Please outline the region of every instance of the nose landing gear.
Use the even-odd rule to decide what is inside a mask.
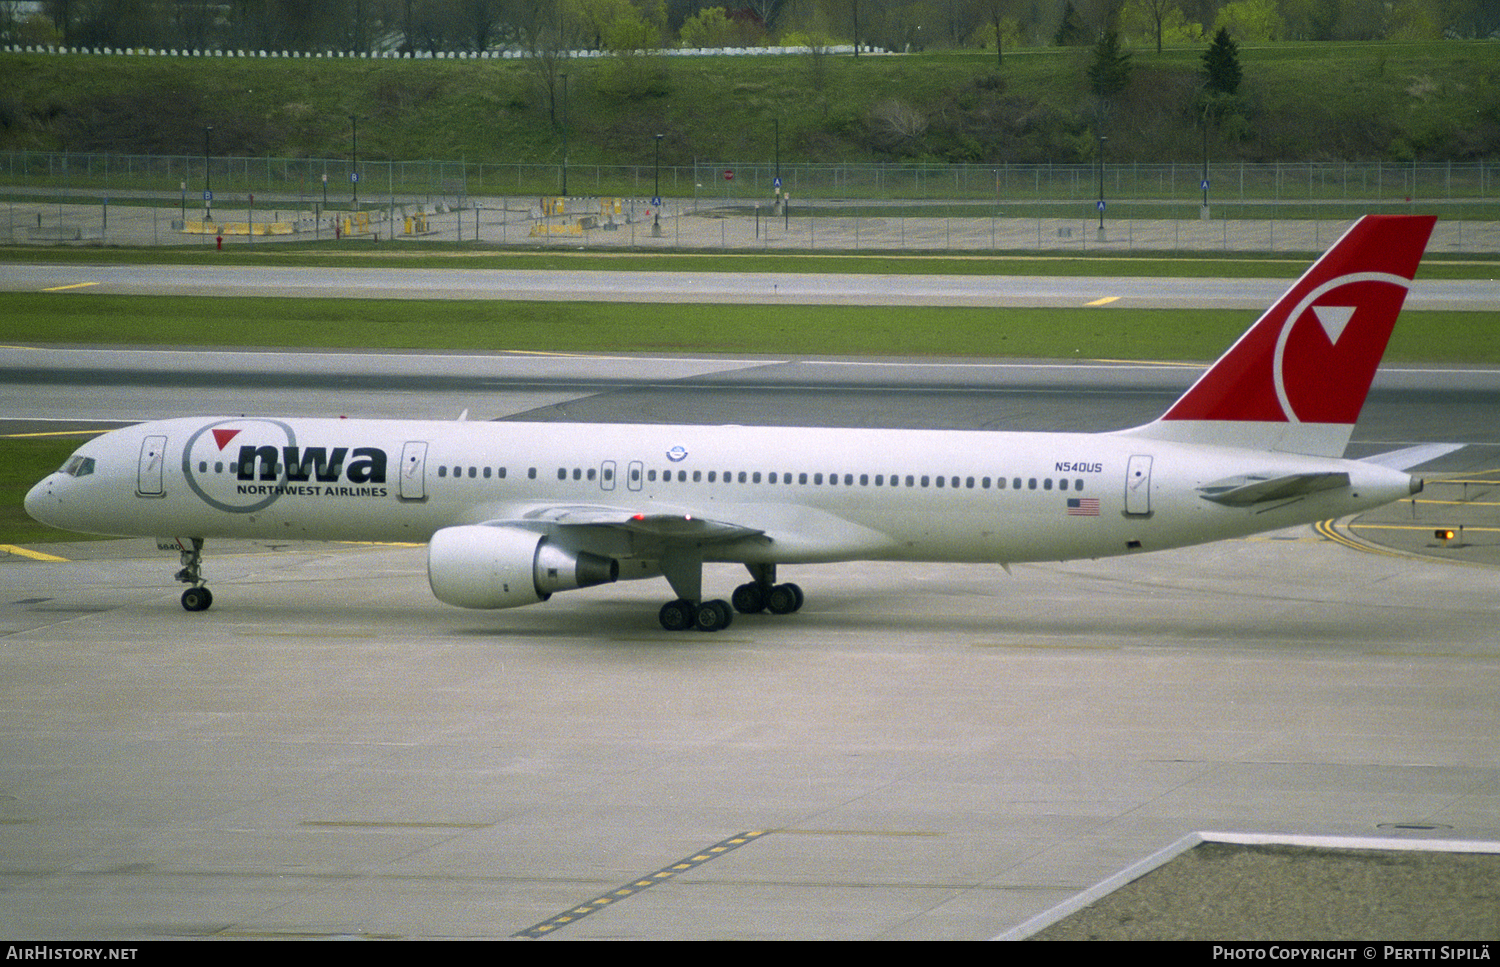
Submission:
[[[174,575],[177,581],[192,585],[181,595],[181,602],[184,609],[190,612],[198,612],[206,610],[211,606],[213,599],[212,593],[206,586],[201,572],[203,539],[199,538],[190,538],[185,540],[179,539],[174,542],[180,553],[180,560],[183,567]]]

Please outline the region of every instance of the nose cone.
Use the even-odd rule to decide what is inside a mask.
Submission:
[[[38,522],[52,526],[63,527],[58,518],[60,502],[57,496],[55,484],[57,475],[53,474],[43,480],[30,489],[24,500],[24,507],[28,515]]]

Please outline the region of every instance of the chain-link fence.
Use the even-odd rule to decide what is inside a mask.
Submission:
[[[1317,250],[1357,216],[1373,211],[1437,213],[1452,251],[1494,251],[1500,215],[1500,164],[1488,162],[1413,164],[1334,162],[1286,164],[1233,163],[1187,164],[1022,165],[843,165],[700,163],[693,166],[518,164],[227,157],[93,155],[50,152],[0,152],[0,194],[8,196],[3,235],[10,242],[180,243],[187,236],[242,240],[403,237],[497,244],[939,250],[1075,248]]]
[[[1281,163],[1210,162],[1176,163],[1032,164],[1001,165],[781,164],[758,162],[701,162],[692,166],[504,164],[436,160],[394,161],[309,158],[116,155],[15,151],[0,153],[0,183],[14,187],[183,193],[196,200],[206,188],[224,192],[274,192],[311,200],[321,198],[325,185],[334,205],[352,198],[356,188],[368,196],[477,194],[649,196],[656,193],[746,200],[772,198],[779,179],[782,190],[807,199],[922,200],[945,199],[992,202],[1061,202],[1097,198],[1102,191],[1107,200],[1200,202],[1206,180],[1211,201],[1277,203],[1421,201],[1489,205],[1500,203],[1500,162],[1315,162]]]

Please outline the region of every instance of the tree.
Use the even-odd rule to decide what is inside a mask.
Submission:
[[[513,9],[514,25],[527,56],[524,61],[536,77],[546,101],[550,123],[555,130],[561,130],[558,115],[559,92],[569,52],[577,47],[577,39],[568,20],[563,16],[559,0],[520,0]]]
[[[1121,11],[1121,33],[1128,38],[1152,38],[1159,54],[1165,44],[1182,45],[1198,44],[1204,39],[1202,23],[1189,17],[1184,8],[1190,0],[1130,0]]]
[[[1060,26],[1054,36],[1054,46],[1080,46],[1087,42],[1088,32],[1071,0],[1067,1]]]
[[[1211,93],[1231,96],[1236,94],[1242,79],[1242,71],[1238,56],[1238,47],[1226,28],[1221,27],[1202,58],[1207,90]]]
[[[1118,33],[1112,30],[1106,31],[1094,46],[1088,73],[1091,91],[1102,99],[1108,99],[1121,92],[1127,87],[1133,69],[1130,54],[1121,50]]]
[[[680,38],[684,46],[690,48],[721,48],[730,46],[736,33],[735,25],[728,17],[723,7],[712,7],[701,10],[684,22],[679,33]]]
[[[1162,52],[1164,25],[1174,13],[1180,21],[1182,17],[1178,0],[1134,0],[1131,12],[1142,16],[1149,21],[1154,36],[1157,54]]]
[[[1220,9],[1215,20],[1215,28],[1225,28],[1243,41],[1261,43],[1275,40],[1280,36],[1283,26],[1275,0],[1233,0]]]
[[[1007,27],[1013,25],[1014,21],[1006,16],[1012,0],[982,0],[981,8],[993,29],[993,34],[997,58],[997,66],[1003,65],[1003,59],[1004,35]]]

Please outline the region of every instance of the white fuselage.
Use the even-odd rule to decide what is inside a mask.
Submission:
[[[208,417],[147,423],[107,434],[77,451],[92,461],[86,473],[54,473],[33,488],[25,503],[32,516],[66,530],[116,535],[426,542],[440,528],[497,521],[545,522],[585,514],[673,515],[722,522],[756,533],[704,546],[703,559],[782,564],[862,559],[1013,562],[1089,558],[1184,546],[1336,517],[1405,497],[1413,486],[1407,474],[1360,462],[1157,440],[1130,435],[719,426],[498,423]],[[1271,475],[1348,472],[1350,485],[1251,506],[1227,506],[1204,499],[1198,489],[1213,481],[1248,474]],[[637,555],[626,540],[608,550],[623,560]]]

